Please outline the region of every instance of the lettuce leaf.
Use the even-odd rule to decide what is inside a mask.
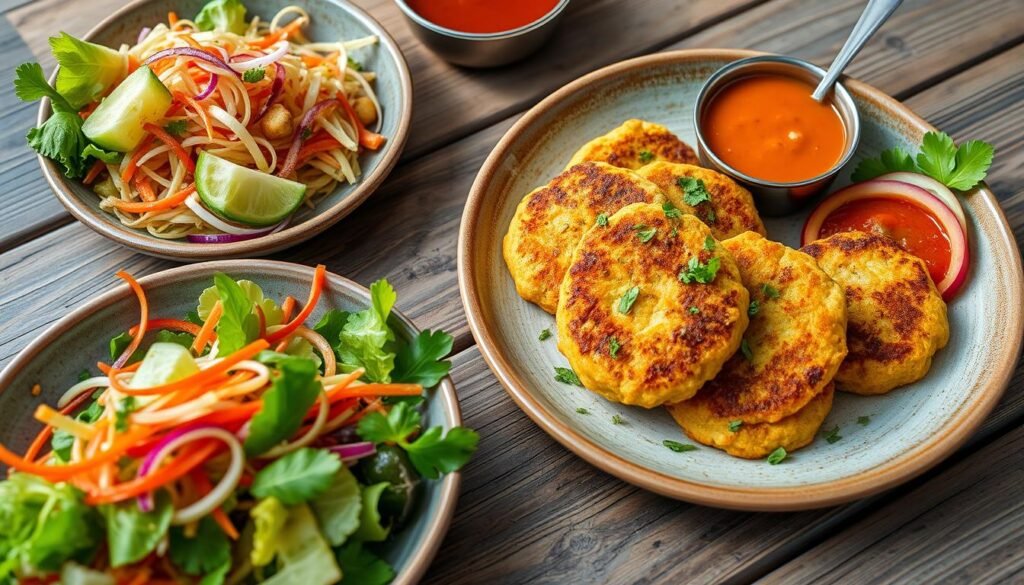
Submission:
[[[274,576],[262,582],[262,585],[330,585],[336,583],[343,577],[333,553],[322,535],[313,514],[306,505],[300,505],[289,509],[285,525],[278,531],[276,546],[278,561],[278,571]]]
[[[274,497],[288,506],[306,502],[318,496],[328,489],[342,465],[340,458],[334,454],[327,451],[309,448],[302,448],[285,455],[259,471],[255,476],[251,489],[252,494],[259,498]]]
[[[369,486],[361,488],[361,498],[362,502],[359,526],[353,537],[364,542],[383,542],[389,534],[390,527],[383,527],[379,506],[381,496],[390,484],[386,482],[382,482]]]
[[[239,284],[228,276],[218,272],[214,277],[215,286],[218,297],[222,304],[223,311],[216,327],[219,355],[228,355],[238,350],[257,337],[259,330],[259,319],[253,312],[254,303]]]
[[[337,550],[337,559],[345,579],[342,583],[350,583],[362,585],[386,585],[394,579],[395,571],[387,562],[363,547],[363,543],[357,540],[353,540]]]
[[[299,428],[306,413],[315,402],[321,391],[322,385],[316,378],[318,371],[316,364],[309,360],[289,356],[281,358],[270,389],[263,396],[263,405],[250,422],[250,432],[244,443],[246,453],[250,456],[259,455],[292,436]]]
[[[197,576],[217,571],[221,566],[227,564],[230,568],[231,558],[231,545],[226,535],[212,518],[208,516],[200,520],[194,537],[187,537],[183,528],[179,527],[173,527],[170,532],[170,540],[169,555],[172,562],[186,574]]]
[[[246,11],[245,5],[240,0],[213,0],[204,5],[194,20],[201,31],[217,30],[231,32],[239,35],[245,33],[248,24],[245,19]]]
[[[52,52],[60,67],[56,76],[55,88],[74,108],[78,109],[95,100],[121,81],[127,70],[125,57],[115,50],[104,46],[80,40],[61,31],[60,36],[50,37],[49,42]]]
[[[384,279],[375,282],[370,286],[372,306],[365,310],[350,314],[340,333],[335,347],[343,372],[350,372],[360,368],[365,369],[364,377],[369,381],[387,383],[391,381],[390,373],[394,368],[395,354],[387,349],[387,344],[396,338],[386,323],[397,297],[395,289]]]
[[[100,510],[106,520],[109,554],[111,567],[119,567],[138,562],[152,552],[168,532],[174,509],[167,494],[161,490],[154,499],[154,509],[148,513],[140,511],[139,506],[134,500],[120,503],[100,506]]]
[[[339,546],[344,543],[347,538],[358,529],[362,504],[359,485],[355,477],[347,467],[341,466],[336,473],[332,481],[326,490],[311,500],[310,504],[316,516],[324,536],[332,546]]]

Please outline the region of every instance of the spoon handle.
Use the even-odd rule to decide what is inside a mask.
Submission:
[[[813,100],[822,102],[838,78],[849,63],[859,52],[869,39],[881,26],[903,1],[901,0],[869,0],[864,10],[843,46],[812,95]]]

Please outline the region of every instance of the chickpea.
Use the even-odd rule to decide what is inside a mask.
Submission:
[[[287,108],[280,104],[274,104],[267,112],[262,119],[260,123],[264,134],[267,138],[272,140],[290,137],[293,132],[293,122],[292,115]]]
[[[361,122],[365,125],[369,125],[376,121],[377,117],[376,109],[372,101],[366,97],[359,97],[354,101],[353,106],[354,109]]]

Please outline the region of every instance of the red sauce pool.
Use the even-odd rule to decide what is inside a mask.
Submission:
[[[924,261],[934,282],[942,282],[951,262],[951,245],[948,236],[937,219],[926,209],[904,200],[892,198],[872,198],[852,201],[841,206],[831,213],[823,222],[820,233],[822,239],[837,233],[856,230],[884,235],[894,240],[900,247]]]
[[[523,27],[539,20],[554,9],[559,0],[407,0],[407,4],[412,10],[425,19],[444,28],[470,33],[498,33]]]

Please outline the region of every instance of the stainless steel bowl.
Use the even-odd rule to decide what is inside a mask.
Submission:
[[[569,4],[569,0],[560,0],[550,12],[540,19],[523,27],[496,33],[468,33],[445,28],[429,21],[418,14],[403,0],[394,0],[404,15],[410,27],[419,40],[444,59],[454,64],[468,67],[483,68],[505,65],[524,58],[535,51],[551,36],[562,13]]]
[[[814,88],[826,72],[813,64],[796,58],[780,56],[756,56],[735,61],[721,68],[706,81],[698,96],[694,112],[694,125],[696,129],[699,158],[704,166],[715,169],[732,177],[751,190],[760,213],[770,216],[785,215],[801,209],[817,198],[831,183],[840,169],[851,159],[858,146],[860,138],[860,123],[859,114],[852,97],[840,83],[836,83],[829,98],[839,113],[846,130],[846,142],[843,156],[830,170],[823,174],[800,182],[784,183],[768,181],[752,177],[733,168],[720,159],[708,146],[702,128],[705,108],[725,85],[742,77],[758,74],[786,75],[805,81]]]

